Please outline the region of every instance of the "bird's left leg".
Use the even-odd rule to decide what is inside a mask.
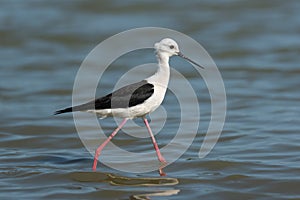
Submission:
[[[154,148],[155,148],[158,159],[162,164],[163,162],[163,166],[159,168],[159,172],[161,176],[165,176],[165,174],[162,170],[162,169],[167,163],[165,159],[162,155],[160,151],[154,136],[150,127],[147,119],[144,117],[143,119],[146,126],[151,137]]]

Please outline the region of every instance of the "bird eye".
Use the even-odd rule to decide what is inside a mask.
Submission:
[[[170,47],[169,45],[170,49],[174,49],[174,45],[170,45]]]

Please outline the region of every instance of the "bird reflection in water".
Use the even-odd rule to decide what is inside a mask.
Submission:
[[[181,190],[170,188],[170,187],[178,184],[179,183],[178,179],[174,178],[158,177],[160,178],[152,177],[145,177],[141,178],[129,177],[120,176],[112,174],[96,172],[97,173],[85,172],[74,172],[70,174],[71,179],[81,182],[98,182],[100,183],[107,182],[111,185],[116,186],[122,186],[127,187],[125,186],[138,187],[147,187],[145,190],[146,192],[139,194],[134,194],[130,196],[130,199],[135,200],[144,200],[148,199],[152,196],[169,196],[178,194]],[[154,187],[160,187],[155,189],[155,191],[148,191]],[[169,187],[166,189],[161,187]]]

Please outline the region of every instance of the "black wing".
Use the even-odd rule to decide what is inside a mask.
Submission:
[[[129,85],[128,85],[117,90],[105,96],[89,102],[84,104],[56,111],[54,115],[69,112],[77,111],[96,110],[115,108],[126,108],[130,107],[135,106],[142,103],[150,97],[154,92],[154,85],[147,82],[147,81],[143,80],[143,81]]]

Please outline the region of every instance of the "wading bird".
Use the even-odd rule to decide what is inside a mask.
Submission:
[[[178,44],[173,40],[169,38],[166,38],[155,44],[154,47],[158,62],[158,69],[156,73],[148,78],[139,82],[128,85],[117,90],[107,95],[86,103],[56,111],[54,115],[65,113],[79,111],[84,111],[94,113],[101,118],[110,117],[118,117],[124,119],[108,138],[96,149],[94,158],[93,169],[95,171],[97,166],[98,158],[102,150],[107,144],[125,124],[128,119],[138,118],[142,118],[148,130],[159,161],[165,166],[166,162],[160,151],[147,119],[146,115],[152,112],[160,106],[165,96],[168,85],[170,74],[169,58],[173,56],[179,56],[185,59],[201,68],[204,68],[182,54],[179,50]],[[159,174],[162,176],[166,175],[160,167]]]

